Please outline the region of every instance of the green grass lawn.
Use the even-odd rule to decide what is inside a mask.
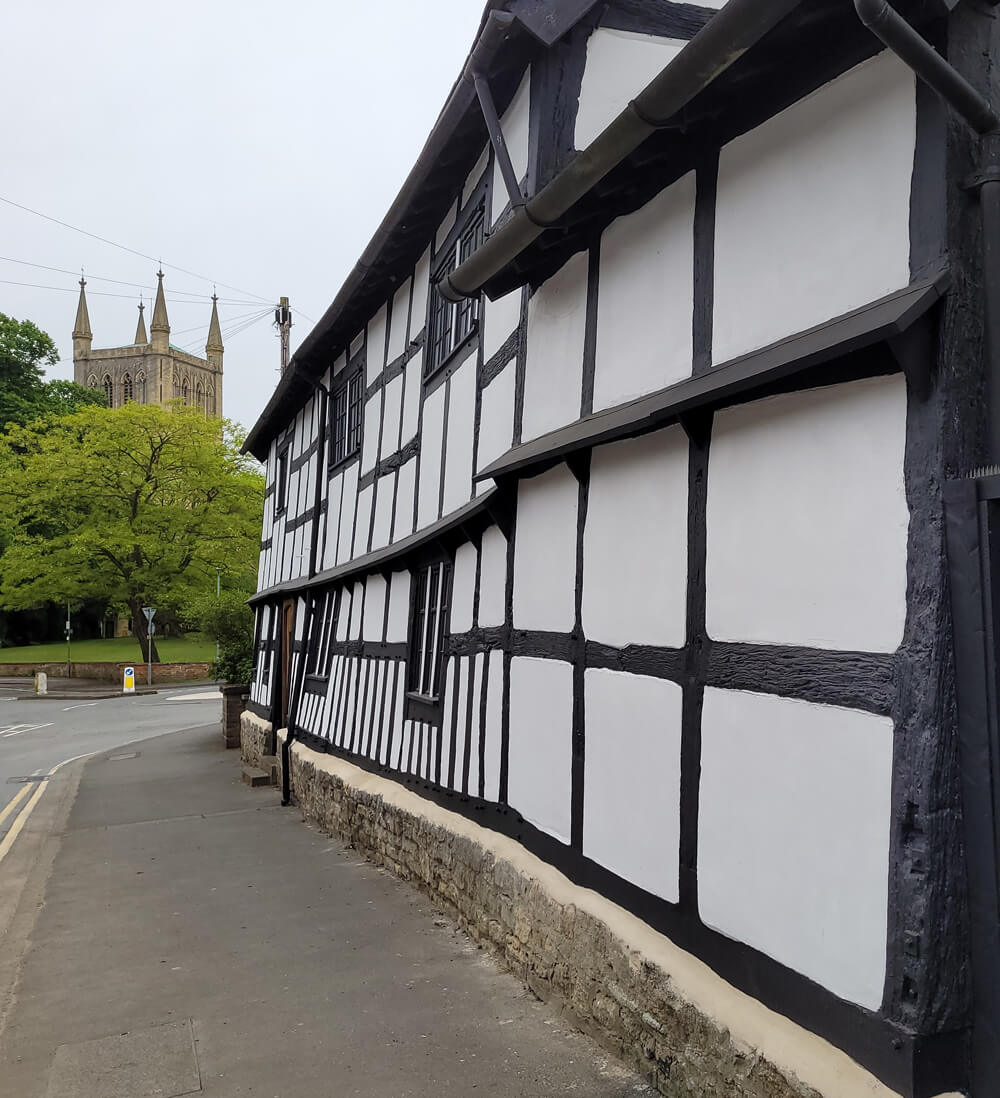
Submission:
[[[72,661],[142,662],[141,652],[137,641],[132,637],[72,641]],[[215,660],[215,643],[196,634],[187,636],[158,638],[156,642],[161,662],[196,662]],[[65,642],[20,647],[0,648],[0,664],[22,663],[65,662],[67,651]]]

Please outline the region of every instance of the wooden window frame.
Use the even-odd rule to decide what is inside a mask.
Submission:
[[[360,452],[363,435],[364,405],[364,372],[359,369],[344,379],[333,391],[331,401],[329,452],[329,465],[331,470],[350,461]]]
[[[437,285],[460,264],[470,257],[484,243],[486,230],[486,206],[487,194],[483,192],[470,202],[460,222],[435,260],[426,324],[428,333],[423,376],[426,382],[445,367],[470,338],[477,334],[481,309],[481,295],[476,295],[456,303],[448,301],[437,291]]]
[[[424,561],[412,571],[410,618],[408,637],[407,680],[407,710],[416,709],[425,720],[429,709],[441,713],[446,640],[450,630],[450,614],[452,590],[453,562],[448,556],[438,556]]]
[[[275,499],[275,509],[274,514],[275,518],[284,513],[287,507],[288,497],[288,490],[290,479],[290,443],[286,443],[278,452],[276,458]]]
[[[325,681],[329,678],[330,658],[341,606],[341,589],[331,589],[315,595],[312,627],[307,656],[306,673],[308,678]]]

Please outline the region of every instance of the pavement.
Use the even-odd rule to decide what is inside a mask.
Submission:
[[[217,722],[116,748],[67,764],[47,778],[27,827],[0,858],[0,1097],[12,1098],[172,1098],[188,1094],[277,1098],[447,1098],[472,1094],[524,1098],[573,1093],[581,1098],[614,1098],[653,1093],[649,1087],[504,973],[420,893],[303,822],[295,808],[281,808],[277,791],[243,786],[237,752],[225,751]]]
[[[134,695],[124,695],[120,685],[103,680],[81,678],[47,677],[47,693],[41,697],[35,693],[33,677],[17,676],[0,676],[0,694],[19,699],[46,697],[61,700],[77,698],[107,698],[151,694],[166,687],[162,684],[157,687],[142,684],[145,673],[140,666]],[[184,683],[165,684],[170,687],[217,685],[216,680],[191,680]]]

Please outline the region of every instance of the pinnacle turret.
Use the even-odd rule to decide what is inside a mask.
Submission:
[[[138,306],[139,315],[134,343],[136,345],[145,345],[149,343],[144,320],[144,305],[141,300]]]
[[[212,300],[212,311],[206,346],[206,352],[217,352],[222,353],[224,350],[217,308],[217,296],[213,293]]]
[[[80,283],[80,293],[75,323],[72,335],[74,360],[85,358],[89,355],[93,338],[85,292],[86,280],[81,276]]]
[[[163,286],[164,273],[160,269],[157,274],[158,282],[150,328],[151,342],[154,349],[164,351],[168,349],[170,328],[167,314]]]

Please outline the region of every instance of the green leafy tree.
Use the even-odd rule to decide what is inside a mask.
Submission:
[[[214,666],[214,672],[218,677],[234,683],[249,683],[252,673],[254,656],[253,645],[254,614],[247,602],[254,590],[250,587],[223,589],[218,595],[214,592],[200,596],[189,604],[185,615],[188,622],[219,644],[219,656]]]
[[[26,424],[33,421],[71,413],[85,406],[107,404],[104,393],[64,380],[44,381],[43,367],[54,365],[58,360],[58,352],[53,340],[29,320],[19,321],[0,312],[0,432],[9,424]]]
[[[143,605],[182,611],[215,587],[217,568],[228,588],[252,589],[254,585],[263,507],[263,479],[250,460],[239,454],[241,436],[231,424],[206,417],[199,409],[129,404],[118,410],[92,406],[47,422],[12,427],[0,440],[0,508],[7,543],[0,561],[0,609],[25,609],[50,601],[98,599],[130,611],[144,658],[159,661],[155,645],[147,635]]]

